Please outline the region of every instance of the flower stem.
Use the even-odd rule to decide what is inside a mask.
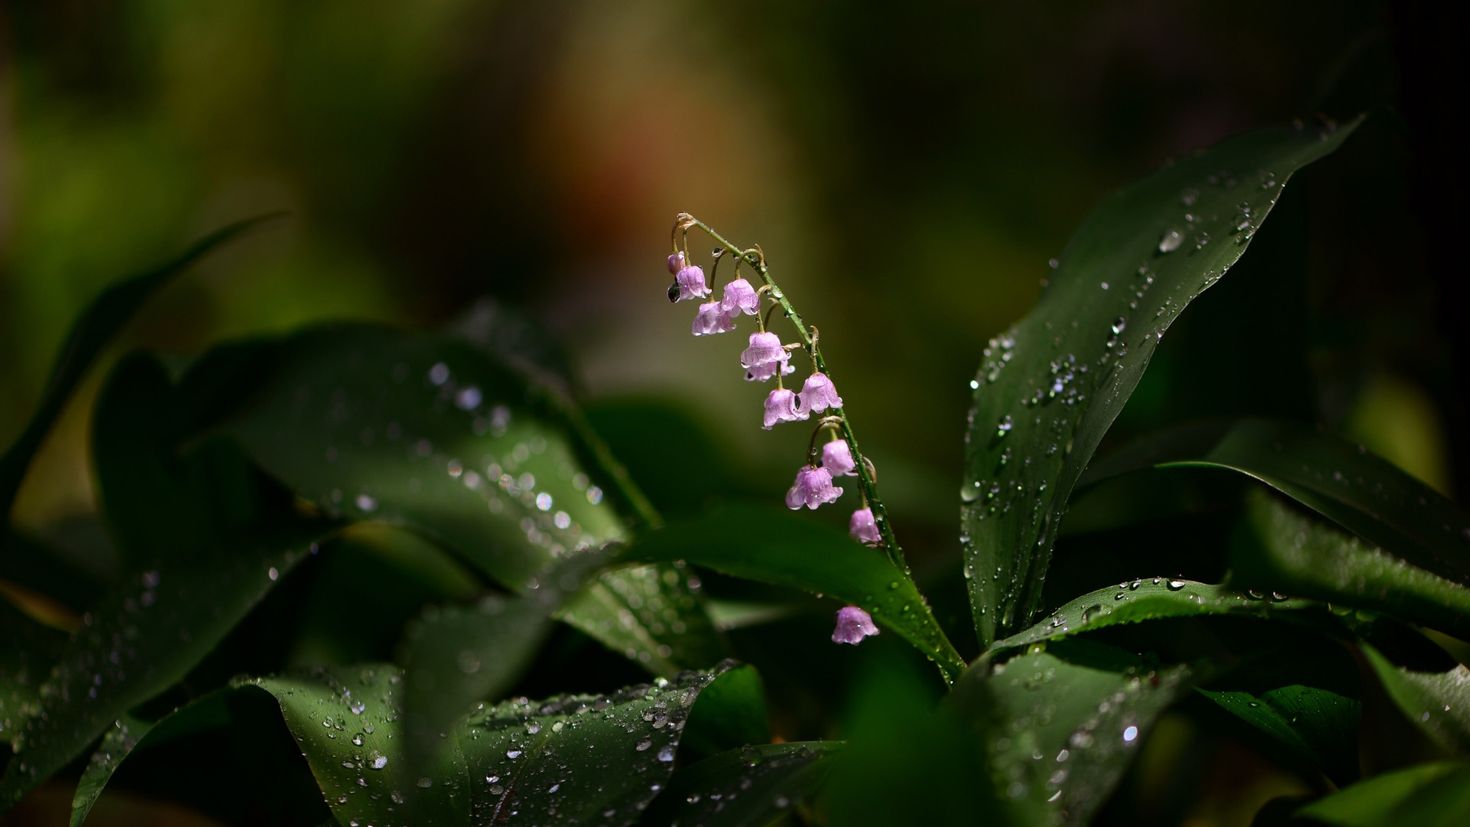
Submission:
[[[768,295],[779,305],[792,323],[803,346],[811,358],[815,370],[832,377],[817,345],[814,329],[805,322],[782,290],[771,277],[763,255],[758,248],[744,249],[733,244],[708,225],[685,212],[676,219],[676,226],[699,228],[730,253],[752,266],[769,290]],[[878,494],[871,464],[867,462],[861,452],[848,416],[843,409],[833,409],[831,413],[838,421],[836,425],[841,437],[846,441],[857,469],[860,494],[872,511],[883,542],[884,551],[892,562],[908,575],[909,569],[897,541],[882,501]]]

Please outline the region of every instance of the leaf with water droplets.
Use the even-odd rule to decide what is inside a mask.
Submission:
[[[1470,812],[1470,764],[1463,762],[1440,762],[1420,765],[1390,772],[1365,780],[1305,806],[1297,811],[1297,817],[1340,827],[1390,827],[1396,825],[1449,825],[1461,823],[1453,814]]]
[[[369,325],[346,324],[312,329],[283,339],[221,349],[196,364],[184,381],[205,408],[222,412],[219,429],[237,438],[267,471],[331,514],[403,525],[431,536],[516,593],[533,592],[558,561],[627,538],[627,513],[621,474],[563,396],[479,347],[450,336],[408,333]],[[694,591],[680,569],[664,567],[608,573],[562,609],[563,619],[657,673],[713,662],[724,651]],[[246,386],[244,398],[228,392],[233,383]]]
[[[961,500],[966,566],[976,574],[968,582],[976,629],[984,646],[1027,626],[1040,606],[1041,588],[1068,498],[1102,438],[1134,390],[1163,333],[1192,300],[1221,277],[1242,254],[1253,230],[1274,206],[1288,177],[1301,167],[1335,150],[1357,123],[1336,130],[1264,130],[1237,137],[1177,163],[1112,196],[1094,211],[1067,246],[1040,302],[1019,324],[989,343],[975,379]],[[1244,214],[1250,217],[1251,230],[1231,232]]]
[[[58,355],[36,411],[19,437],[0,458],[0,520],[8,523],[12,504],[31,460],[76,387],[103,349],[151,296],[211,251],[278,215],[272,214],[246,219],[223,227],[197,241],[174,259],[147,271],[129,276],[110,285],[93,298],[72,325]]]
[[[1146,437],[1100,460],[1087,473],[1079,484],[1085,486],[1122,474],[1150,468],[1200,468],[1229,470],[1254,478],[1420,568],[1464,585],[1470,585],[1470,516],[1450,500],[1384,460],[1355,445],[1310,427],[1259,418],[1186,425]]]
[[[1338,783],[1346,783],[1357,776],[1357,736],[1361,705],[1357,700],[1320,687],[1292,684],[1257,693],[1230,689],[1215,690],[1200,688],[1197,692],[1267,736],[1292,764],[1301,768],[1330,775]]]
[[[1263,492],[1254,492],[1248,500],[1245,528],[1231,548],[1232,582],[1244,587],[1281,590],[1329,601],[1335,605],[1378,611],[1462,637],[1470,636],[1470,589],[1390,554],[1293,509]]]
[[[149,472],[138,477],[140,486],[165,485],[182,496],[174,501],[160,495],[159,505],[186,509],[202,519],[188,522],[191,530],[155,547],[132,549],[129,568],[104,598],[85,615],[38,689],[37,709],[14,735],[15,754],[0,782],[0,810],[10,805],[77,755],[126,712],[177,683],[277,584],[266,572],[287,573],[307,554],[309,545],[337,528],[334,522],[296,515],[287,497],[260,478],[234,447],[218,441],[205,441],[173,456],[174,476]],[[98,400],[99,418],[133,419],[164,391],[156,363],[142,358],[124,360],[109,378]],[[110,462],[107,454],[98,454],[98,463]],[[165,439],[154,445],[163,451]]]
[[[956,685],[955,704],[972,716],[983,716],[996,731],[990,742],[990,760],[997,787],[1012,798],[1029,800],[1043,806],[1052,824],[1085,824],[1107,799],[1160,714],[1189,688],[1194,672],[1186,665],[1155,666],[1126,651],[1079,638],[1054,643],[995,665],[982,658]]]
[[[1288,598],[1280,594],[1250,593],[1224,586],[1173,578],[1155,577],[1128,581],[1083,595],[1058,608],[1048,617],[1029,628],[993,644],[991,651],[1002,651],[1106,627],[1161,619],[1225,615],[1261,617],[1288,617],[1294,612],[1321,610],[1321,605],[1312,601]]]
[[[775,823],[815,797],[825,781],[829,770],[831,755],[842,747],[839,742],[813,741],[745,746],[712,756],[677,772],[650,808],[643,823],[701,825],[705,827],[734,827]]]
[[[1368,663],[1390,697],[1410,721],[1451,754],[1463,754],[1470,749],[1470,669],[1461,663],[1444,673],[1429,673],[1410,670],[1394,664],[1370,645],[1363,643],[1360,647]]]
[[[684,560],[728,575],[806,590],[859,606],[869,612],[876,624],[897,634],[935,662],[950,680],[964,669],[964,663],[935,620],[929,606],[908,575],[893,565],[884,554],[858,544],[844,533],[829,526],[782,509],[727,505],[694,519],[676,523],[641,536],[622,553],[623,559],[642,561]]]
[[[0,598],[0,639],[7,642],[0,650],[0,743],[8,743],[25,719],[34,711],[39,700],[39,687],[64,645],[67,637],[64,632],[43,624],[20,610],[5,599]]]

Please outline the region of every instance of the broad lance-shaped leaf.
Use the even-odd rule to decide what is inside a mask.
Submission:
[[[277,216],[273,214],[246,219],[226,226],[200,239],[177,257],[153,269],[127,277],[109,286],[96,296],[72,325],[58,355],[36,411],[17,440],[0,458],[0,519],[7,523],[13,502],[30,462],[73,391],[102,350],[153,294],[213,249],[237,237],[252,228]]]
[[[39,687],[68,637],[64,632],[43,624],[24,613],[5,599],[0,598],[0,640],[6,641],[0,648],[0,743],[9,742],[27,717],[35,711],[39,696]]]
[[[1305,769],[1327,774],[1339,783],[1356,775],[1357,735],[1361,704],[1356,700],[1322,688],[1290,684],[1255,694],[1246,691],[1197,689],[1199,693],[1270,738],[1292,764]]]
[[[737,827],[774,823],[814,797],[821,788],[830,769],[830,756],[842,747],[841,742],[815,741],[746,746],[710,757],[677,772],[666,790],[660,793],[643,822],[649,824],[700,825],[704,827]]]
[[[985,658],[972,667],[957,685],[953,700],[959,710],[990,722],[995,734],[990,740],[990,763],[997,789],[1011,799],[1026,799],[1042,807],[1050,824],[1085,824],[1106,800],[1161,713],[1187,690],[1194,674],[1187,665],[1152,667],[1140,657],[1110,646],[1076,639],[1061,641],[992,666]]]
[[[20,797],[73,759],[126,712],[176,683],[215,646],[281,578],[306,556],[308,543],[324,534],[325,526],[309,524],[276,526],[219,548],[200,548],[196,556],[180,558],[129,576],[88,616],[60,654],[58,662],[40,687],[37,713],[28,717],[14,738],[15,754],[0,781],[0,811],[14,804]]]
[[[1256,419],[1186,425],[1139,440],[1098,461],[1079,482],[1083,487],[1121,474],[1148,468],[1217,468],[1244,474],[1268,485],[1362,537],[1422,569],[1464,585],[1470,585],[1470,516],[1450,500],[1364,448],[1311,428],[1292,423]]]
[[[1429,673],[1414,671],[1397,666],[1368,644],[1360,644],[1365,658],[1390,697],[1410,721],[1450,754],[1463,754],[1470,749],[1470,669],[1461,663],[1445,673]]]
[[[892,564],[885,555],[860,545],[839,530],[811,518],[776,507],[726,506],[694,519],[670,525],[641,536],[619,555],[624,560],[643,562],[682,560],[728,575],[806,590],[864,608],[878,625],[897,634],[936,663],[951,682],[966,666],[936,621],[927,603],[907,574]]]
[[[343,824],[525,824],[530,825],[631,824],[669,781],[686,722],[700,695],[730,667],[724,663],[712,671],[684,673],[676,680],[626,688],[608,695],[570,695],[535,701],[519,699],[485,708],[447,731],[447,747],[430,773],[407,775],[401,716],[402,673],[385,664],[316,671],[308,675],[237,680],[230,691],[265,691],[274,697],[336,820]],[[77,796],[77,825],[123,758],[173,721],[167,717],[149,733],[148,724],[103,744],[117,751],[89,768]],[[174,714],[189,714],[218,698],[218,692]]]
[[[984,646],[1025,626],[1039,606],[1042,586],[1063,513],[1076,481],[1137,384],[1163,333],[1188,303],[1217,281],[1239,257],[1294,171],[1336,149],[1356,125],[1334,130],[1265,130],[1230,139],[1205,152],[1180,161],[1115,194],[1094,211],[1065,249],[1039,303],[1021,322],[989,343],[972,386],[976,390],[966,441],[966,473],[961,491],[964,564],[977,631]]]
[[[340,325],[314,329],[280,340],[222,350],[196,365],[184,382],[201,398],[234,380],[254,390],[225,413],[220,429],[238,438],[269,473],[330,513],[408,526],[436,539],[509,588],[529,592],[561,559],[628,538],[625,523],[610,501],[622,495],[603,477],[615,473],[587,464],[589,449],[560,397],[529,382],[521,371],[493,360],[484,349],[449,336],[412,334],[369,325]],[[682,666],[706,665],[718,659],[723,649],[686,575],[675,566],[607,573],[563,609],[564,619],[655,672],[670,674]]]
[[[1393,825],[1456,825],[1466,812],[1470,812],[1470,764],[1463,762],[1443,762],[1420,765],[1390,772],[1363,781],[1301,808],[1296,814],[1300,819],[1341,827],[1389,827]]]
[[[1036,643],[1106,627],[1160,619],[1224,615],[1263,617],[1282,617],[1290,613],[1322,608],[1313,601],[1286,598],[1281,595],[1238,591],[1229,587],[1174,578],[1156,578],[1127,581],[1083,595],[1056,609],[1049,618],[992,645],[991,650],[996,652],[1023,647]]]
[[[1232,581],[1244,587],[1279,590],[1329,601],[1336,605],[1380,611],[1462,637],[1470,636],[1470,589],[1418,567],[1291,508],[1263,492],[1255,492],[1248,502],[1246,527],[1231,550]]]

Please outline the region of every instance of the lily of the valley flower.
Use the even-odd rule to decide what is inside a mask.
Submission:
[[[735,278],[724,287],[721,299],[721,307],[724,313],[732,319],[738,314],[753,315],[759,313],[760,299],[757,293],[748,281],[743,278]]]
[[[800,397],[802,407],[810,412],[819,413],[825,411],[829,408],[840,409],[843,404],[841,397],[837,395],[835,388],[829,378],[820,372],[815,372],[806,379]]]
[[[849,527],[850,535],[856,540],[866,545],[880,545],[882,541],[881,535],[876,525],[874,517],[870,508],[865,507],[854,512],[851,517]]]
[[[856,465],[851,455],[850,447],[844,439],[837,439],[828,442],[823,446],[821,464],[833,477],[856,475]]]
[[[694,336],[710,335],[732,331],[735,327],[734,319],[723,310],[720,302],[712,301],[700,304],[692,326],[692,332]]]
[[[746,377],[747,381],[767,381],[776,376],[778,371],[784,375],[794,371],[794,367],[789,364],[790,355],[774,332],[757,332],[750,335],[748,348],[742,352],[740,359],[741,365],[747,372]]]
[[[844,490],[833,485],[831,474],[825,469],[810,465],[806,465],[799,470],[794,483],[786,495],[786,506],[793,510],[799,510],[803,505],[810,509],[815,509],[824,504],[836,501]]]
[[[707,298],[711,293],[705,278],[702,268],[696,265],[689,265],[680,268],[676,274],[674,287],[670,291],[670,298],[675,302],[698,298]]]
[[[763,428],[769,430],[776,424],[780,422],[795,421],[806,419],[808,414],[798,408],[796,394],[789,389],[781,388],[772,389],[765,402]]]
[[[672,275],[677,274],[685,265],[685,254],[681,250],[672,254],[668,258],[668,272]]]
[[[834,643],[855,645],[861,642],[866,637],[880,634],[878,629],[867,612],[856,606],[846,606],[837,611],[835,628],[831,639]]]

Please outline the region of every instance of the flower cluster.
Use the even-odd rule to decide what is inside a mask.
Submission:
[[[764,263],[756,251],[732,254],[736,271],[716,300],[702,268],[689,262],[687,250],[676,245],[666,264],[674,280],[668,290],[669,301],[704,300],[698,306],[692,326],[693,336],[708,336],[734,331],[741,316],[754,316],[757,330],[749,335],[747,346],[738,357],[747,382],[776,382],[764,401],[763,429],[770,430],[779,423],[809,420],[813,414],[821,415],[808,452],[808,462],[800,468],[784,500],[789,509],[813,509],[838,500],[845,491],[833,481],[843,476],[860,476],[842,409],[843,401],[830,378],[820,370],[821,359],[817,350],[815,328],[809,338],[798,320],[798,329],[807,345],[786,344],[766,327],[771,313],[761,316],[763,302],[767,299],[793,313],[765,274]],[[867,613],[854,605],[839,610],[833,642],[854,644],[879,631]],[[863,506],[852,513],[849,522],[849,535],[866,546],[881,546],[885,541],[862,489]],[[811,356],[812,370],[798,392],[785,387],[784,378],[797,370],[791,363],[792,352],[803,349]],[[740,263],[748,256],[757,264],[764,284],[759,290],[739,274]],[[674,233],[699,223],[690,217],[681,215]],[[724,250],[715,249],[712,275],[718,285],[718,269]],[[815,441],[825,432],[831,436],[818,452]],[[872,466],[864,458],[865,469],[872,473]]]

